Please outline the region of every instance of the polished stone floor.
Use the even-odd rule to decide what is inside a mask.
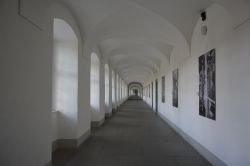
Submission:
[[[210,166],[210,164],[195,150],[186,142],[168,125],[152,112],[151,108],[145,104],[142,100],[127,100],[119,109],[110,119],[106,120],[103,126],[92,131],[91,137],[76,150],[58,150],[53,155],[53,166]]]

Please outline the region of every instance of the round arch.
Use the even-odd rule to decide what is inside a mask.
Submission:
[[[141,94],[138,96],[142,97],[143,95],[143,85],[139,82],[132,82],[128,84],[128,95],[131,96],[132,94],[131,93],[131,89],[132,91],[135,87],[138,91],[138,94]]]
[[[96,121],[96,118],[97,120],[99,115],[100,109],[100,60],[98,55],[94,52],[91,53],[91,57],[90,78],[90,97],[91,115],[91,119],[92,121]]]
[[[78,49],[79,43],[77,35],[74,31],[72,27],[68,22],[63,19],[57,18],[53,18],[53,51],[52,74],[52,126],[53,130],[52,135],[53,141],[58,139],[71,138],[75,138],[75,134],[77,126],[74,124],[78,124],[78,61],[79,53]]]

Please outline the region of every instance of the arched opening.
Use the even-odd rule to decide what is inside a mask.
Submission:
[[[128,92],[129,94],[127,95],[132,96],[130,95],[134,96],[133,95],[137,95],[141,97],[142,99],[143,95],[143,87],[141,83],[137,82],[133,82],[129,84],[128,87]],[[136,91],[136,94],[135,93]]]
[[[76,137],[77,110],[78,88],[78,39],[70,25],[61,19],[54,19],[53,34],[53,65],[52,82],[53,86],[52,95],[52,123],[53,141],[60,139],[72,139]]]
[[[110,99],[109,96],[110,96],[109,93],[109,69],[110,71],[108,64],[105,64],[105,112],[108,113],[110,112],[109,99]]]
[[[100,63],[99,58],[96,53],[92,53],[91,56],[91,73],[90,78],[91,76],[90,83],[90,95],[91,113],[91,120],[93,121],[97,121],[99,120],[98,113],[100,110]]]
[[[119,96],[119,91],[120,93],[119,88],[120,87],[119,80],[119,76],[120,75],[116,74],[116,105],[119,106],[120,105]]]
[[[143,87],[141,83],[137,82],[131,82],[128,86],[128,94],[130,99],[142,99],[143,97]]]
[[[133,94],[137,96],[138,96],[138,89],[136,88],[133,89]]]
[[[115,109],[116,108],[115,97],[115,74],[113,70],[112,71],[112,108]]]
[[[124,81],[122,81],[122,97],[123,103],[125,101],[126,97],[126,85]]]
[[[119,76],[119,99],[120,105],[122,101],[121,102],[122,98],[121,95],[122,97],[122,80]]]

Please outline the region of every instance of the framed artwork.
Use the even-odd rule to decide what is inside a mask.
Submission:
[[[206,117],[213,120],[216,120],[216,53],[215,49],[214,49],[204,54],[199,57],[199,115]]]
[[[173,98],[173,102],[172,102],[174,107],[178,108],[178,85],[179,71],[178,69],[175,69],[172,74],[173,80],[173,90],[172,94]]]
[[[162,103],[165,103],[165,76],[163,76],[162,79]]]

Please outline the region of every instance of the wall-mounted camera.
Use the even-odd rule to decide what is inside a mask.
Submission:
[[[207,18],[207,16],[206,11],[202,10],[204,11],[201,11],[200,16],[203,22],[205,22]],[[201,28],[201,34],[203,35],[207,35],[207,33],[208,29],[206,25],[203,25]]]
[[[206,21],[206,16],[207,18],[206,13],[206,11],[201,11],[201,14],[200,15],[202,19],[202,21]]]

